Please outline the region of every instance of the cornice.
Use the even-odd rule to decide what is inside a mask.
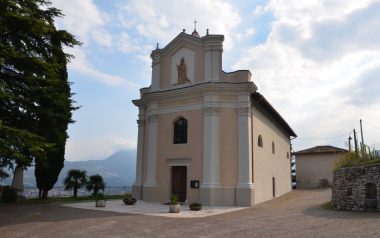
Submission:
[[[147,90],[141,91],[142,93],[141,99],[132,101],[136,106],[140,106],[145,105],[151,101],[162,100],[168,100],[177,98],[181,98],[198,95],[202,95],[206,93],[214,93],[219,94],[230,93],[237,94],[242,93],[246,93],[251,94],[257,90],[257,86],[252,82],[237,82],[239,83],[231,82],[205,82],[199,83],[189,86],[179,88],[171,89],[167,89],[150,92]]]

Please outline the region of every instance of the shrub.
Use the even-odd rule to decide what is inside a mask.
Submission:
[[[191,205],[189,206],[191,210],[196,211],[198,211],[202,209],[202,204],[200,203],[191,203],[193,204],[189,204]]]
[[[96,200],[105,200],[105,197],[103,193],[97,193],[96,198]]]
[[[346,167],[351,167],[356,166],[373,164],[380,163],[380,158],[368,159],[364,159],[360,158],[356,159],[355,157],[355,153],[353,152],[348,152],[343,158],[339,160],[335,163],[334,170],[335,170]]]
[[[9,186],[5,186],[3,187],[2,188],[2,193],[1,200],[4,202],[16,202],[17,198],[17,191]]]
[[[178,198],[177,195],[173,194],[170,196],[170,204],[179,204]]]
[[[123,202],[127,205],[134,205],[132,204],[136,203],[137,200],[134,197],[133,199],[133,195],[130,193],[125,193],[123,196]]]
[[[123,198],[130,199],[133,197],[132,194],[133,193],[125,193],[123,196]]]

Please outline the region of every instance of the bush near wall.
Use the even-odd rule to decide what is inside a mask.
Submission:
[[[355,153],[353,152],[351,152],[349,153],[341,159],[336,162],[334,168],[334,170],[337,170],[341,168],[351,167],[365,165],[375,164],[380,163],[380,159],[379,157],[375,157],[369,154],[367,156],[368,159],[364,159],[360,157],[357,160],[355,157]]]

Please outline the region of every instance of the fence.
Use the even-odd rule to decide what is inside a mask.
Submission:
[[[110,186],[105,188],[104,194],[107,195],[120,195],[132,191],[132,187],[128,186]],[[54,187],[53,189],[49,191],[48,196],[51,197],[66,197],[73,196],[73,190],[65,190],[64,187]],[[34,187],[24,187],[23,196],[26,198],[37,198],[39,194],[39,192],[38,188]],[[87,190],[83,188],[78,190],[78,196],[90,196],[91,192],[87,191]]]

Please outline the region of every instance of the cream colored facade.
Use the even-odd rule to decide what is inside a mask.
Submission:
[[[295,153],[296,157],[296,188],[315,188],[322,187],[327,179],[328,184],[331,185],[333,184],[333,172],[334,166],[337,161],[341,159],[345,156],[346,150],[334,147],[328,146],[328,150],[321,148],[315,150],[319,147],[316,147],[297,152]],[[324,148],[327,146],[319,146]]]
[[[178,173],[173,170],[180,167],[185,171],[181,176],[186,178],[185,188],[181,188],[185,193],[187,203],[200,202],[205,205],[240,206],[250,206],[283,194],[291,190],[290,164],[290,136],[296,136],[289,126],[257,90],[256,86],[251,79],[251,74],[247,69],[225,74],[222,68],[223,35],[207,35],[201,38],[195,31],[191,36],[183,32],[162,49],[157,49],[152,52],[152,81],[150,87],[140,89],[141,98],[132,102],[139,108],[136,177],[133,192],[135,197],[146,201],[167,202],[178,181]],[[181,118],[187,119],[187,143],[173,144],[174,123]],[[179,72],[182,58],[186,65],[186,80],[182,79]],[[258,146],[259,134],[263,138],[263,147]],[[272,154],[272,143],[276,145]],[[199,188],[193,184],[200,184]]]

